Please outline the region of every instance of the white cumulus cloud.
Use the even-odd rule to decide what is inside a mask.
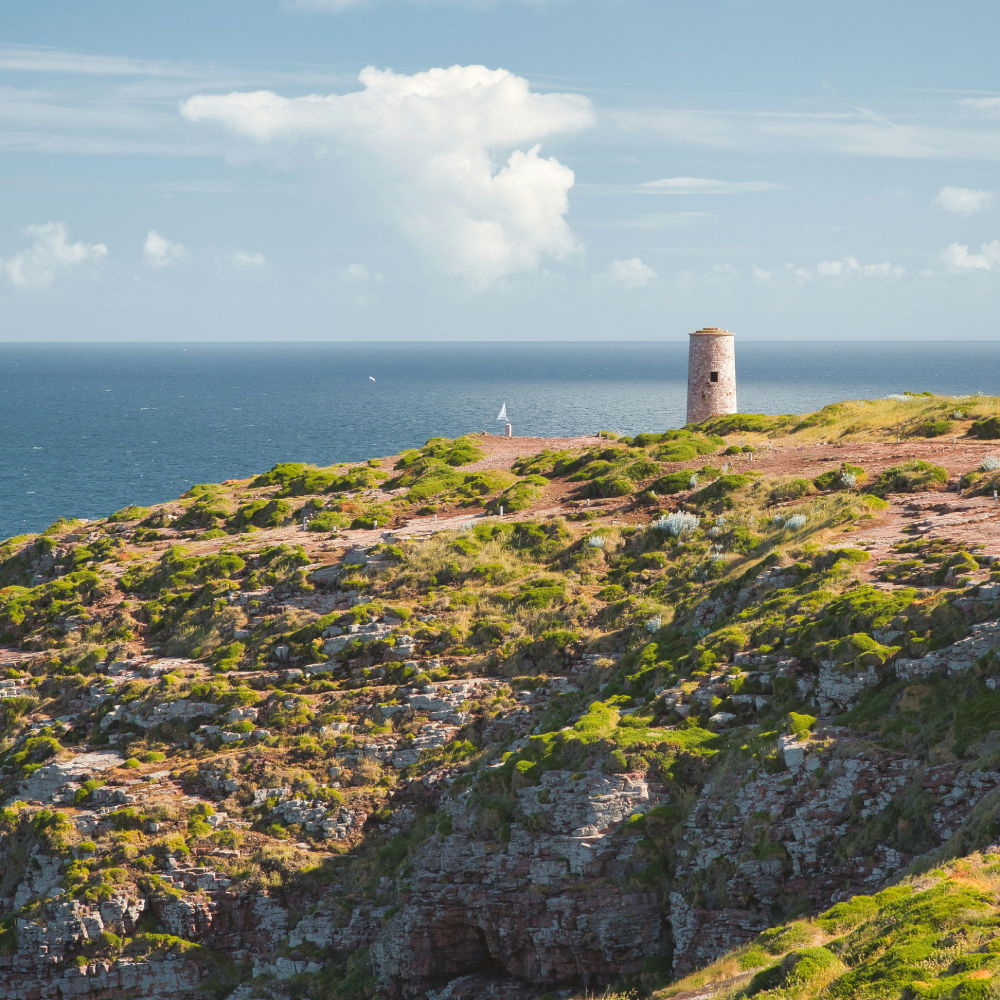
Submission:
[[[636,288],[650,283],[658,277],[658,272],[642,262],[639,257],[629,259],[612,261],[607,271],[602,277],[610,281],[628,288]]]
[[[230,256],[230,260],[239,266],[248,267],[261,267],[267,262],[263,254],[258,252],[254,253],[242,250],[234,251]]]
[[[985,209],[993,208],[997,202],[997,193],[993,191],[961,188],[946,185],[933,200],[933,204],[947,211],[962,215],[968,216]]]
[[[543,257],[565,258],[581,248],[567,222],[568,194],[576,179],[572,170],[557,160],[540,156],[539,140],[590,126],[595,119],[588,98],[576,94],[533,94],[527,80],[502,69],[491,70],[483,66],[454,66],[407,75],[367,67],[359,76],[364,89],[352,93],[285,98],[269,91],[196,96],[181,104],[182,115],[192,122],[215,122],[259,143],[309,141],[349,157],[362,157],[366,175],[375,177],[391,203],[386,207],[408,236],[431,253],[439,267],[482,287],[511,274],[535,269]]]
[[[166,266],[184,257],[187,253],[187,249],[182,244],[173,242],[154,231],[149,231],[143,249],[144,258],[149,265],[155,267],[161,267]]]
[[[942,253],[942,257],[949,270],[956,272],[975,270],[988,270],[1000,269],[1000,240],[994,240],[989,243],[982,243],[979,254],[970,254],[968,245],[961,245],[956,242],[948,246]]]
[[[50,222],[45,224],[28,226],[22,231],[34,240],[31,246],[0,262],[0,268],[12,285],[30,289],[45,289],[51,285],[57,272],[67,270],[78,265],[99,260],[107,255],[108,251],[104,244],[70,243],[67,237],[67,229],[64,223]]]

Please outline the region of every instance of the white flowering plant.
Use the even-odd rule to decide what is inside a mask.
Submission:
[[[677,511],[665,516],[652,525],[658,530],[666,531],[678,538],[684,532],[697,530],[701,519],[696,515],[687,512]]]

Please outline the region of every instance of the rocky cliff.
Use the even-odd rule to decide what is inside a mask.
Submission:
[[[0,998],[250,997],[529,998],[623,991],[813,991],[861,968],[836,928],[871,934],[870,919],[898,920],[898,892],[962,893],[960,863],[972,865],[986,905],[995,905],[987,851],[999,839],[1000,579],[992,570],[1000,545],[986,446],[971,438],[949,452],[929,442],[842,444],[835,461],[785,418],[757,418],[756,430],[717,425],[613,441],[536,441],[513,457],[488,438],[466,438],[347,469],[281,465],[254,480],[196,487],[178,501],[121,511],[99,523],[59,522],[42,535],[8,540],[0,551],[4,810],[0,814]],[[963,958],[968,969],[934,973],[966,991],[990,962]],[[989,943],[955,916],[948,932],[971,954]]]

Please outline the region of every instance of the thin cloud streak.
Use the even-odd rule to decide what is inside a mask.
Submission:
[[[1000,130],[920,123],[895,124],[874,112],[789,112],[662,109],[618,109],[603,116],[618,130],[633,135],[657,135],[681,144],[703,145],[721,149],[763,149],[776,146],[793,146],[859,156],[910,159],[965,158],[987,160],[1000,160]]]

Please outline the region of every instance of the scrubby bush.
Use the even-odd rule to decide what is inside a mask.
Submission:
[[[228,520],[227,524],[229,528],[238,531],[251,526],[262,528],[268,528],[279,527],[289,519],[292,509],[290,504],[285,500],[265,500],[261,499],[244,505],[237,510]]]
[[[729,495],[748,485],[754,481],[754,476],[747,474],[734,474],[730,473],[722,476],[709,485],[704,487],[695,494],[693,499],[698,502],[705,502],[715,500],[724,499]]]
[[[548,607],[555,603],[561,603],[565,598],[565,582],[557,578],[540,578],[521,584],[515,602],[519,607],[534,609],[540,609]]]
[[[981,439],[992,440],[1000,439],[1000,417],[992,416],[993,417],[984,418],[973,422],[968,432],[968,436]]]
[[[926,491],[937,487],[947,482],[948,476],[947,471],[942,467],[923,460],[913,460],[884,470],[869,488],[872,494],[883,497],[889,493]]]
[[[586,496],[593,498],[611,498],[628,495],[633,491],[633,485],[628,479],[614,475],[598,476],[587,485]]]
[[[421,457],[436,459],[449,466],[458,467],[479,461],[486,457],[485,453],[472,438],[467,436],[452,440],[441,437],[430,438],[419,451],[412,451],[404,455],[396,465],[396,469],[404,469]]]
[[[662,518],[653,525],[655,529],[668,532],[674,536],[678,536],[685,532],[696,530],[700,523],[700,518],[696,515],[685,512],[674,512]]]
[[[769,502],[774,503],[799,499],[814,492],[814,486],[810,481],[802,478],[792,478],[774,484],[769,493]]]
[[[667,474],[657,479],[650,486],[651,491],[658,494],[672,494],[685,491],[694,488],[697,484],[697,476],[686,470]]]
[[[307,530],[313,532],[327,532],[336,530],[345,527],[349,524],[350,520],[347,516],[341,513],[333,511],[322,511],[313,517],[308,523]]]
[[[831,469],[812,480],[816,488],[822,490],[842,489],[852,487],[862,482],[867,478],[867,472],[860,466],[842,462],[839,469]]]
[[[539,476],[531,475],[519,480],[486,505],[486,509],[492,514],[496,514],[502,506],[505,514],[513,514],[520,510],[525,510],[541,497],[543,491],[548,484],[548,480]]]
[[[742,432],[759,433],[765,433],[785,428],[793,421],[798,420],[797,415],[770,416],[765,414],[742,414],[738,413],[718,416],[710,418],[699,425],[687,425],[691,427],[699,427],[707,433],[724,436]]]
[[[109,523],[117,523],[140,520],[149,514],[149,508],[145,508],[134,505],[130,505],[114,513],[107,518]]]
[[[930,438],[944,435],[951,432],[953,426],[950,420],[939,419],[925,421],[916,426],[909,436],[923,437]]]

